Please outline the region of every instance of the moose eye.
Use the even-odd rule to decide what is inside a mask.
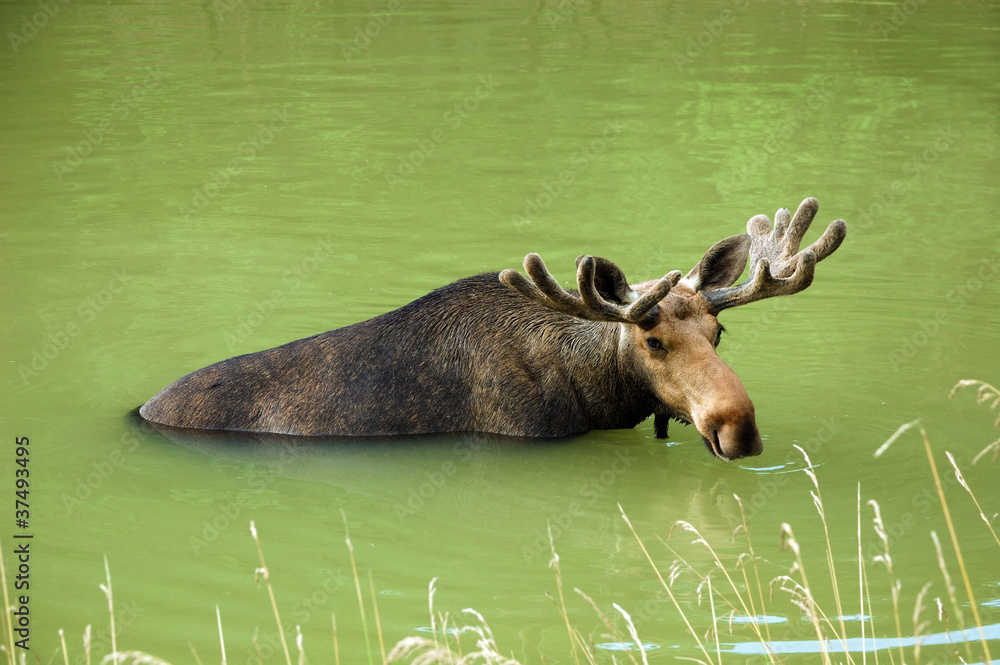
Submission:
[[[663,350],[663,346],[661,342],[657,339],[653,337],[649,337],[645,340],[649,349],[654,351]]]

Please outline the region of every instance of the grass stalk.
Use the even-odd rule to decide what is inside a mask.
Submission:
[[[616,603],[613,603],[613,607],[622,615],[626,623],[629,633],[632,638],[633,642],[639,650],[642,659],[643,665],[648,665],[648,661],[645,649],[640,639],[636,628],[629,614]]]
[[[985,656],[985,662],[992,662],[988,645],[969,577],[948,506],[929,440],[925,430],[921,425],[920,430],[928,460],[947,526],[963,581],[970,604],[975,623],[979,631],[980,640]]]
[[[274,592],[270,580],[269,570],[266,564],[261,545],[255,525],[254,521],[250,521],[250,532],[255,542],[259,556],[261,567],[257,569],[256,574],[263,578],[267,589],[278,630],[285,658],[286,664],[291,665],[291,659]]]
[[[115,622],[113,596],[108,557],[104,556],[104,561],[106,573],[106,585],[100,585],[101,590],[105,593],[107,599],[110,619],[110,637],[112,645],[112,654],[110,656],[112,663],[117,663],[118,657]]]
[[[965,480],[953,456],[950,452],[946,451],[946,455],[954,470],[956,478],[960,484],[967,492],[970,496],[978,511],[981,518],[985,523],[999,548],[1000,546],[1000,540],[993,528],[990,520],[985,514],[983,510],[971,489]]]
[[[863,575],[864,587],[864,595],[867,600],[867,606],[868,610],[867,614],[869,618],[869,623],[871,627],[871,634],[873,642],[875,641],[875,636],[876,632],[873,608],[871,602],[871,596],[867,574],[867,570],[865,570]],[[874,650],[874,654],[875,664],[878,665],[879,660],[878,655],[878,650]]]
[[[349,554],[355,586],[364,636],[369,665],[374,665],[374,659],[371,646],[368,627],[360,581],[355,559],[354,550],[350,536],[346,512],[341,510],[345,528],[345,540]]]
[[[823,634],[819,608],[812,595],[811,588],[808,581],[800,548],[789,523],[782,523],[780,532],[782,549],[790,548],[795,556],[795,563],[789,575],[785,578],[794,582],[790,575],[798,572],[803,582],[791,590],[783,588],[793,594],[793,601],[805,612],[813,627],[821,651],[823,663],[828,664],[832,663],[827,646],[827,642]]]
[[[752,543],[748,521],[741,498],[734,493],[734,498],[739,506],[741,518],[742,529],[746,537],[749,557],[754,572],[754,576],[761,608],[760,613],[761,618],[766,616],[766,604],[760,581],[761,579],[756,556]],[[771,647],[770,623],[764,620],[764,628],[767,640],[763,642],[767,650],[769,659],[772,664],[776,662],[776,655]],[[757,616],[757,611],[753,603],[753,596],[746,575],[746,566],[742,565],[745,584],[748,591],[748,596],[751,602],[751,609]],[[761,638],[759,629],[757,629],[758,639]]]
[[[932,584],[931,582],[927,582],[921,589],[917,596],[914,607],[913,615],[914,637],[914,660],[919,665],[920,661],[920,654],[923,641],[923,631],[930,626],[930,621],[921,621],[920,617],[925,609],[924,600]]]
[[[58,635],[59,633],[60,643],[61,649],[63,656],[64,665],[69,665],[67,646],[66,647],[65,635],[63,630],[59,628]]]
[[[574,588],[574,591],[584,599],[588,603],[610,632],[610,636],[620,645],[624,648],[628,645],[625,639],[609,620],[604,612],[602,612],[593,599],[578,588]],[[634,665],[638,665],[638,663],[630,650],[625,650],[628,656]]]
[[[554,541],[551,530],[551,523],[548,526],[548,533],[552,555],[550,562],[550,567],[554,568],[556,579],[557,588],[559,599],[559,604],[558,608],[566,626],[570,641],[575,665],[580,665],[579,657],[576,646],[576,640],[568,616],[563,590],[559,561],[559,557],[554,546]]]
[[[434,643],[436,649],[441,648],[437,638],[437,624],[433,604],[434,597],[436,592],[436,583],[438,578],[436,577],[431,579],[428,586],[428,607],[431,624],[431,630]],[[447,645],[447,633],[445,629],[443,634]]]
[[[751,627],[764,648],[769,661],[772,665],[776,665],[781,662],[772,647],[772,640],[769,623],[767,619],[767,612],[762,593],[760,597],[761,605],[759,614],[753,604],[753,597],[746,571],[746,564],[742,562],[747,558],[752,558],[752,554],[740,557],[737,564],[741,569],[748,598],[751,603],[751,610],[753,614],[750,621]],[[760,579],[754,562],[754,569],[755,579],[759,592]],[[758,624],[763,621],[766,637],[762,635]]]
[[[306,660],[304,651],[303,638],[300,625],[296,625],[296,645],[298,653],[298,658],[297,665],[306,665]]]
[[[619,509],[626,524],[636,539],[642,551],[664,589],[683,620],[688,630],[693,637],[708,663],[713,663],[710,655],[705,646],[692,626],[672,591],[670,587],[663,578],[643,542],[639,536],[621,505],[622,504],[618,504]]]
[[[706,581],[711,615],[712,617],[712,632],[714,633],[718,663],[722,662],[720,639],[719,638],[718,623],[716,615],[713,591],[712,592],[711,580],[710,576],[706,576]]]
[[[898,649],[901,663],[904,662],[901,625],[899,609],[899,595],[901,583],[895,579],[892,559],[889,547],[889,538],[882,518],[879,503],[874,500],[869,500],[868,503],[874,510],[873,527],[883,546],[883,554],[873,557],[873,563],[882,563],[886,567],[889,578],[896,632],[899,643]]]
[[[959,628],[964,634],[965,626],[964,616],[962,612],[957,598],[956,589],[947,568],[942,547],[938,535],[933,529],[930,533],[932,541],[934,545],[937,558],[944,582],[946,592],[958,622]],[[972,660],[972,653],[967,640],[963,640],[965,647],[968,659]],[[939,615],[944,615],[943,606],[939,606]]]
[[[858,552],[859,595],[860,610],[859,615],[861,627],[861,643],[862,665],[866,664],[867,656],[867,652],[865,648],[865,611],[864,602],[865,598],[864,589],[864,562],[862,542],[861,499],[861,486],[859,481],[857,488],[857,530]]]
[[[368,573],[370,592],[373,608],[373,612],[376,624],[376,631],[379,643],[380,651],[383,665],[386,661],[386,653],[377,601],[372,572],[369,569]]]
[[[978,404],[989,403],[989,410],[1000,411],[1000,389],[988,383],[977,380],[960,380],[952,389],[949,394],[949,398],[953,397],[959,388],[974,386],[978,386],[976,400]],[[1000,438],[983,449],[973,458],[972,463],[976,464],[983,457],[992,452],[994,462],[1000,454]],[[1000,415],[999,413],[993,425],[1000,427]]]
[[[336,615],[332,613],[332,631],[333,637],[334,659],[335,665],[340,665],[339,645],[338,638],[338,634],[336,620]]]
[[[221,652],[221,665],[227,665],[226,653],[221,618],[221,614],[219,606],[217,604],[216,608],[217,620]]]
[[[807,465],[805,471],[813,483],[815,490],[811,494],[820,517],[824,532],[828,567],[832,586],[840,630],[840,638],[845,654],[850,662],[850,657],[846,640],[846,631],[837,575],[835,568],[834,555],[827,521],[825,517],[825,509],[822,501],[818,479],[814,471],[811,460],[805,450],[799,446],[792,444],[803,456]]]

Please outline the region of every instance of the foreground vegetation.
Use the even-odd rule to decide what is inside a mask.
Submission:
[[[913,600],[913,631],[903,631],[902,581],[896,577],[889,536],[877,501],[866,502],[872,511],[871,525],[881,544],[881,551],[866,562],[862,549],[862,506],[860,484],[857,491],[858,588],[845,590],[836,569],[836,555],[826,518],[819,480],[807,452],[796,446],[803,456],[826,545],[825,561],[807,560],[789,524],[781,524],[780,548],[793,554],[789,572],[766,581],[760,571],[742,501],[734,496],[743,518],[736,532],[747,548],[730,567],[692,523],[676,521],[668,536],[687,534],[710,554],[711,569],[699,570],[661,541],[678,558],[663,571],[620,505],[621,515],[649,564],[650,570],[684,623],[699,657],[688,659],[707,664],[735,662],[738,657],[723,650],[717,626],[744,624],[759,644],[759,661],[778,665],[788,658],[771,634],[768,607],[776,596],[788,599],[808,622],[818,657],[824,663],[866,663],[869,656],[892,663],[921,663],[923,642],[931,625],[928,581]],[[379,616],[373,580],[368,573],[367,596],[355,559],[349,532],[345,540],[350,559],[357,602],[369,664],[407,662],[414,665],[482,663],[502,665],[518,665],[518,661],[503,654],[486,620],[475,610],[465,610],[461,618],[434,610],[435,580],[429,586],[430,637],[406,637],[387,650]],[[917,421],[902,425],[874,454],[881,457],[899,438],[917,435],[923,444],[936,494],[948,531],[949,554],[935,531],[931,535],[946,593],[934,599],[938,621],[944,625],[949,644],[945,653],[954,663],[992,662],[987,635],[931,445],[924,427]],[[609,613],[579,589],[573,589],[592,609],[608,632],[601,636],[620,646],[617,652],[634,665],[647,664],[648,652],[628,611],[614,603]],[[556,594],[551,598],[566,628],[572,662],[596,665],[599,659],[618,663],[617,656],[603,652],[570,621],[559,558],[550,536]],[[254,576],[268,593],[286,665],[307,663],[303,635],[297,627],[295,636],[286,635],[256,525],[249,524],[260,562]],[[169,665],[153,655],[136,651],[119,651],[115,640],[114,603],[110,571],[105,558],[106,580],[101,586],[107,600],[110,619],[111,653],[100,659],[91,653],[90,626],[82,637],[85,662]],[[705,633],[695,628],[674,588],[675,581],[685,574],[696,575],[698,603],[708,602],[713,622]],[[883,569],[887,578],[893,610],[889,629],[882,624],[890,618],[874,616],[868,563]],[[8,665],[27,664],[26,651],[17,659],[6,573],[0,558],[0,579],[4,594],[2,650]],[[971,387],[976,389],[977,402],[998,413],[995,423],[1000,428],[1000,391],[988,383],[969,380],[959,382],[950,393]],[[995,515],[987,516],[950,452],[945,453],[958,484],[967,492],[999,551],[1000,541],[993,526]],[[817,565],[821,576],[829,578],[833,607],[820,605],[808,576]],[[974,464],[991,454],[994,461],[1000,453],[1000,438],[983,449],[973,460]],[[70,653],[63,631],[55,661],[69,665]],[[221,662],[226,665],[226,648],[221,617],[217,609]],[[334,662],[340,664],[336,616],[332,619]],[[859,611],[850,631],[844,613]],[[192,650],[193,659],[200,665],[202,659]]]

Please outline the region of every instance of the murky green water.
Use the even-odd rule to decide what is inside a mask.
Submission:
[[[599,645],[610,642],[598,617],[571,589],[583,589],[612,617],[614,602],[631,612],[653,661],[700,654],[618,513],[621,503],[664,571],[677,556],[658,542],[680,518],[698,526],[730,565],[746,545],[729,541],[740,515],[731,495],[744,497],[765,581],[788,570],[793,555],[778,549],[779,524],[792,523],[816,594],[834,617],[821,528],[794,443],[808,448],[818,469],[851,634],[857,635],[857,492],[880,501],[902,587],[903,636],[913,636],[912,607],[921,585],[933,581],[926,603],[945,594],[929,531],[948,539],[919,438],[909,435],[876,461],[871,454],[900,424],[920,417],[938,451],[952,450],[989,516],[998,511],[997,462],[970,460],[998,434],[969,392],[946,398],[959,378],[1000,381],[997,213],[1000,4],[926,2],[512,3],[244,1],[107,3],[50,1],[0,4],[2,341],[0,533],[10,571],[15,534],[31,533],[31,646],[42,663],[55,655],[62,627],[76,663],[85,626],[93,624],[95,650],[108,651],[103,556],[111,567],[121,649],[143,649],[176,663],[219,660],[215,607],[221,611],[229,662],[252,662],[255,629],[264,662],[282,662],[266,591],[253,583],[258,561],[248,522],[258,525],[282,616],[292,632],[300,624],[311,663],[333,661],[332,613],[344,662],[367,661],[341,512],[347,515],[366,597],[370,569],[386,643],[428,630],[427,588],[437,578],[436,608],[454,613],[473,606],[489,620],[503,649],[527,663],[571,662],[564,624],[545,594],[556,594],[546,531],[552,525],[573,625]],[[796,205],[806,195],[821,200],[817,226],[844,217],[850,235],[806,293],[726,312],[722,355],[737,370],[755,403],[766,447],[763,456],[727,465],[709,456],[693,428],[674,427],[669,444],[654,439],[652,424],[536,446],[469,437],[282,450],[237,442],[172,441],[140,427],[128,413],[175,378],[212,362],[369,318],[467,274],[518,266],[526,252],[538,251],[562,278],[580,252],[609,256],[638,281],[689,268],[714,241],[741,231],[750,215]],[[1000,573],[996,545],[961,488],[949,481],[948,495],[983,624],[1000,624]],[[816,649],[814,633],[779,592],[768,608],[773,634],[793,651]],[[14,513],[15,437],[30,437],[30,526],[18,530]],[[878,635],[895,636],[887,574],[879,567],[867,569]],[[747,626],[719,623],[724,660],[762,662]],[[700,635],[712,621],[689,573],[675,587]],[[709,554],[675,534],[670,544],[691,563],[707,571]],[[880,549],[864,504],[862,546],[869,558]],[[930,611],[928,633],[954,631]]]

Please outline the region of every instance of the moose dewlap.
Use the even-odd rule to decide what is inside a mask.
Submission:
[[[451,432],[479,432],[522,437],[565,437],[597,429],[631,428],[655,413],[656,436],[666,437],[669,419],[695,424],[712,453],[725,460],[758,454],[763,450],[753,405],[738,377],[716,354],[722,329],[716,317],[722,310],[774,296],[795,294],[811,284],[816,264],[834,252],[846,236],[846,223],[835,220],[815,243],[799,252],[800,243],[817,211],[816,199],[806,198],[793,216],[785,208],[776,212],[774,225],[762,214],[749,220],[746,233],[717,242],[684,277],[676,270],[657,280],[629,284],[620,268],[606,259],[584,255],[577,259],[577,291],[563,290],[537,254],[529,254],[523,262],[527,277],[512,269],[460,279],[396,310],[362,322],[266,350],[224,360],[182,377],[139,409],[145,420],[172,427],[314,436],[385,436]],[[749,279],[734,286],[749,261]]]

